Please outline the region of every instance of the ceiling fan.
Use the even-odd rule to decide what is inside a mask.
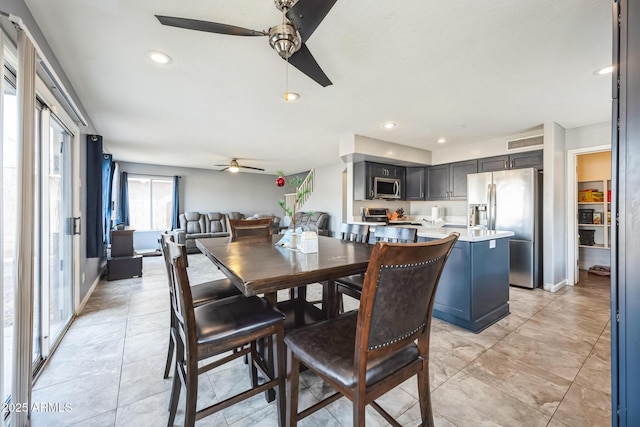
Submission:
[[[274,26],[265,31],[254,30],[220,23],[185,18],[155,15],[162,25],[214,33],[241,36],[268,36],[271,47],[284,59],[323,87],[328,86],[332,84],[313,57],[305,43],[328,13],[337,0],[274,0],[276,7],[283,12],[283,23]]]
[[[229,164],[219,164],[214,166],[218,167],[225,166],[224,168],[219,171],[224,171],[228,170],[233,173],[239,172],[240,168],[247,169],[262,171],[266,169],[254,167],[242,165],[239,164],[236,158],[233,158],[230,162]]]

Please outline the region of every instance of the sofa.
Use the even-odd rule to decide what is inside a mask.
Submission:
[[[318,235],[329,236],[330,234],[329,225],[329,221],[330,217],[328,213],[324,212],[315,211],[311,212],[304,212],[300,211],[295,213],[295,220],[296,228],[301,227],[314,227],[317,229]],[[293,222],[290,222],[289,228],[293,228]]]
[[[193,211],[184,213],[179,215],[180,228],[173,230],[174,236],[174,240],[178,243],[184,245],[188,253],[195,253],[199,252],[194,241],[199,238],[220,237],[229,237],[229,232],[228,219],[255,219],[268,217],[273,219],[272,230],[274,234],[279,232],[280,223],[281,217],[268,213],[259,213],[247,218],[241,212],[230,212],[226,214],[218,212],[212,212],[202,213]]]
[[[179,215],[180,228],[174,230],[174,238],[177,243],[184,244],[188,253],[199,252],[195,243],[195,239],[213,237],[225,237],[229,236],[227,220],[227,215],[217,212],[200,213],[191,211]]]

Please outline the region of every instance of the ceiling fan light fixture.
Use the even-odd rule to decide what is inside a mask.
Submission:
[[[287,22],[287,23],[277,25],[269,29],[269,41],[270,45],[283,59],[287,59],[300,49],[302,43],[300,35],[297,30],[292,24]]]
[[[172,62],[172,58],[166,54],[162,52],[158,51],[150,51],[148,52],[147,53],[147,57],[152,61],[155,63],[159,64],[164,65],[170,64]]]
[[[300,95],[296,93],[292,92],[286,92],[285,95],[285,101],[294,101],[300,98]]]
[[[232,159],[229,165],[229,166],[228,170],[232,173],[237,173],[239,170],[239,166],[238,162],[234,159]]]

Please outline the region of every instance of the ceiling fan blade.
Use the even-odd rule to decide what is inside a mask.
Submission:
[[[305,44],[303,43],[298,51],[293,54],[289,59],[289,63],[295,67],[322,86],[325,87],[333,84],[332,83],[320,67]]]
[[[213,33],[241,36],[266,36],[268,33],[236,26],[206,21],[185,18],[155,15],[161,24],[174,27]]]
[[[292,8],[287,11],[286,16],[294,25],[298,30],[301,36],[303,44],[308,39],[326,16],[337,0],[299,0]]]
[[[229,170],[229,166],[223,165],[215,165],[218,166],[227,166],[219,171],[222,172],[223,172],[227,170],[228,168]]]
[[[256,170],[261,171],[265,171],[265,169],[261,168],[247,166],[239,165],[240,168],[242,168]]]

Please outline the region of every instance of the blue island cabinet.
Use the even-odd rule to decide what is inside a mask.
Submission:
[[[454,247],[442,273],[436,295],[433,312],[433,316],[477,333],[481,331],[509,314],[509,238],[499,238],[495,239],[472,242],[459,240]],[[428,241],[436,239],[423,237],[419,237],[419,241]]]

